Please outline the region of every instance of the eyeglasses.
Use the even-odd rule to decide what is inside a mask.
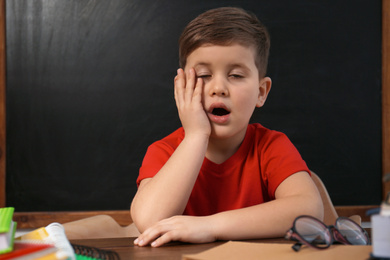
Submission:
[[[328,226],[319,220],[311,216],[302,215],[296,218],[291,229],[287,233],[285,237],[286,239],[297,240],[298,242],[291,247],[298,252],[303,244],[311,247],[321,249],[325,249],[335,242],[351,245],[369,245],[370,241],[367,232],[360,226],[349,218],[344,217],[340,217],[336,220],[335,225]]]

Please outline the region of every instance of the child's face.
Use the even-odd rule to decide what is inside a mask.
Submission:
[[[247,126],[255,107],[259,107],[263,106],[271,86],[271,79],[267,77],[263,78],[259,78],[259,72],[255,63],[255,53],[254,48],[244,46],[237,44],[227,46],[211,45],[204,45],[196,49],[188,56],[185,71],[194,68],[198,77],[202,78],[204,83],[202,100],[204,109],[207,114],[210,121],[212,130],[211,137],[218,138],[229,138],[235,136],[242,139],[245,135]]]

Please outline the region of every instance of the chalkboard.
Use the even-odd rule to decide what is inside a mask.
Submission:
[[[252,121],[286,133],[299,150],[310,168],[322,178],[335,205],[377,205],[381,199],[381,0],[351,1],[324,0],[270,1],[218,1],[198,0],[194,1],[96,0],[6,0],[6,134],[6,204],[14,206],[19,211],[107,210],[128,209],[136,190],[135,180],[148,145],[165,136],[180,126],[173,96],[173,78],[178,67],[178,38],[185,25],[196,16],[207,9],[222,6],[239,6],[254,12],[268,28],[271,36],[271,50],[268,73],[273,81],[272,90],[264,108],[255,112]]]

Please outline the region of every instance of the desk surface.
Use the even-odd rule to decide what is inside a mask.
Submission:
[[[116,251],[119,255],[121,259],[158,259],[162,260],[167,259],[182,259],[183,254],[195,254],[217,246],[227,242],[225,241],[219,241],[211,243],[201,244],[190,244],[178,242],[173,242],[158,248],[134,246],[133,242],[136,238],[132,237],[133,238],[113,238],[93,239],[73,240],[69,241],[74,244],[95,247],[108,250]],[[244,242],[281,243],[293,243],[290,241],[285,240],[282,238],[278,238],[274,239],[247,240]]]
[[[70,240],[74,244],[95,247],[102,249],[111,250],[117,252],[122,260],[127,259],[176,259],[180,260],[185,255],[191,255],[196,254],[212,249],[213,255],[210,257],[210,251],[207,251],[207,257],[202,253],[204,259],[214,259],[216,255],[224,255],[233,259],[248,253],[253,259],[257,259],[257,256],[262,255],[268,259],[343,259],[341,260],[351,259],[355,260],[362,259],[368,259],[372,250],[372,246],[360,246],[332,245],[330,249],[322,250],[307,248],[307,250],[300,251],[300,255],[295,255],[296,253],[291,249],[289,245],[281,245],[284,244],[291,244],[295,243],[282,238],[272,239],[246,240],[247,243],[233,243],[234,248],[230,248],[231,242],[228,246],[227,241],[220,241],[204,244],[192,244],[177,242],[173,242],[158,248],[134,246],[133,242],[135,238],[104,238],[102,239]],[[280,244],[276,250],[276,245],[265,246],[264,243],[273,243]],[[256,243],[262,243],[257,246],[253,245]],[[236,250],[244,250],[239,252]]]
[[[111,250],[117,252],[122,260],[129,259],[158,259],[162,260],[167,259],[176,259],[181,260],[183,255],[196,254],[223,244],[228,241],[219,241],[211,243],[201,244],[193,244],[177,242],[172,242],[164,246],[157,248],[153,248],[149,246],[143,247],[134,246],[133,241],[137,238],[133,237],[127,237],[125,238],[111,238],[93,239],[71,240],[70,242],[74,244],[87,246],[101,248],[99,249]],[[294,244],[294,242],[280,238],[275,238],[271,239],[246,240],[243,242],[262,243]],[[366,229],[370,238],[371,238],[371,227]],[[362,259],[368,259],[368,256],[362,254]],[[352,259],[357,260],[357,257]]]

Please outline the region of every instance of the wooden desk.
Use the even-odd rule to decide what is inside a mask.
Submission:
[[[162,260],[167,259],[176,259],[181,260],[183,255],[199,253],[225,243],[228,241],[219,241],[211,243],[201,244],[192,244],[177,242],[172,242],[164,246],[157,248],[153,248],[149,246],[143,247],[134,246],[135,237],[131,238],[113,238],[93,239],[73,240],[69,241],[74,244],[100,248],[101,249],[111,250],[117,252],[122,260],[131,259],[158,259]],[[272,239],[245,240],[244,242],[263,243],[287,243],[292,245],[295,242],[279,238]],[[370,238],[371,238],[371,227],[366,229]]]
[[[136,238],[110,238],[96,239],[74,240],[69,241],[74,244],[95,247],[108,250],[116,251],[122,260],[131,259],[158,259],[162,260],[167,259],[182,259],[182,255],[187,254],[195,254],[222,244],[227,242],[225,241],[221,241],[204,244],[190,244],[178,242],[173,242],[158,248],[153,248],[149,246],[143,247],[134,246],[133,242]],[[247,242],[279,243],[294,243],[281,238],[276,239],[245,240]]]

